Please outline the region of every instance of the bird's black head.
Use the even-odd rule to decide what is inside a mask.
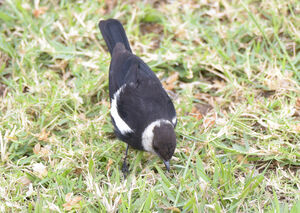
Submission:
[[[160,125],[155,126],[153,129],[153,142],[152,146],[154,151],[164,162],[168,171],[170,169],[169,162],[169,161],[173,155],[176,147],[176,137],[173,125],[169,122],[161,122]]]

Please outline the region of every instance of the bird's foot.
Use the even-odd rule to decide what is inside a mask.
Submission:
[[[124,176],[124,178],[126,178],[129,172],[129,169],[126,161],[124,161],[122,167],[122,172]]]

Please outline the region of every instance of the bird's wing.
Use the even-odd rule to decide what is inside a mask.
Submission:
[[[134,55],[125,49],[124,45],[120,44],[122,43],[117,43],[113,51],[109,71],[109,89],[110,99],[112,100],[113,97],[116,92],[122,87],[124,83],[124,79],[128,72],[131,65],[131,59]]]
[[[139,129],[143,130],[148,124],[156,120],[160,119],[164,119],[168,120],[173,123],[175,128],[176,122],[174,122],[174,118],[176,118],[176,114],[174,106],[170,98],[165,91],[162,86],[159,80],[150,68],[137,57],[131,60],[130,67],[124,79],[124,85],[120,94],[118,98],[117,106],[119,115],[131,128],[135,129]]]
[[[110,83],[109,84],[110,98],[112,98],[113,94],[121,87],[130,80],[130,78],[137,72],[132,67],[138,65],[140,74],[146,78],[152,79],[154,81],[158,81],[159,83],[159,80],[151,69],[138,57],[125,49],[124,45],[120,43],[117,43],[117,44],[113,51],[112,55],[112,59],[110,64],[109,79]]]

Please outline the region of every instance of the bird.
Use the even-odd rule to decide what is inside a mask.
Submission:
[[[116,19],[109,19],[105,20],[101,20],[98,25],[101,33],[104,39],[111,57],[109,69],[109,86],[110,108],[110,114],[115,134],[119,139],[127,144],[125,155],[122,167],[122,171],[125,177],[128,172],[127,157],[129,147],[139,150],[150,152],[158,156],[164,163],[168,172],[170,169],[170,160],[175,152],[176,144],[176,139],[175,128],[177,124],[176,110],[172,101],[163,87],[159,79],[146,63],[132,52],[129,42],[124,29],[120,21]]]

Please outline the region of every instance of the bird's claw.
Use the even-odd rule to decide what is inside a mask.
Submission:
[[[128,166],[126,162],[127,161],[124,161],[122,167],[122,172],[124,176],[124,178],[126,178],[129,172]]]

